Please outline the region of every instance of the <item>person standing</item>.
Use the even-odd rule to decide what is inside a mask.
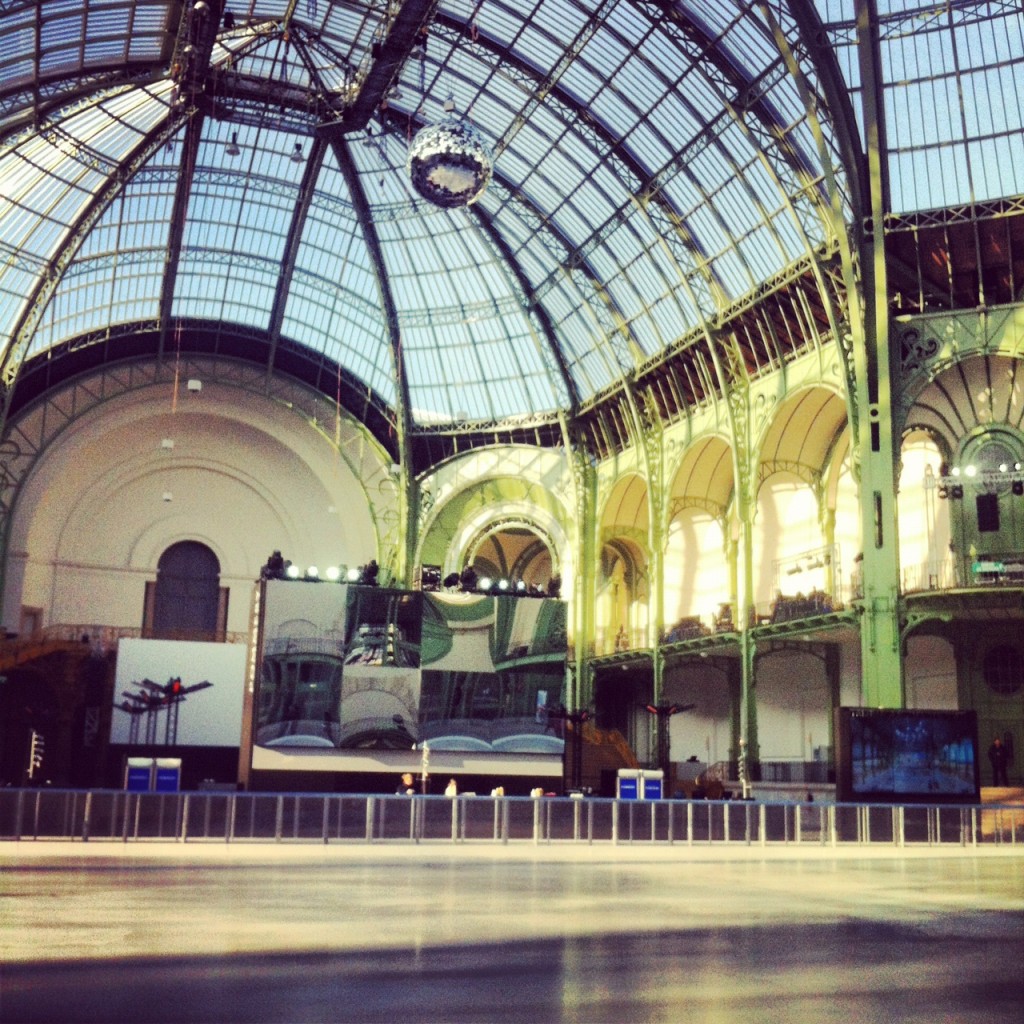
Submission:
[[[988,756],[992,766],[993,780],[993,786],[1009,786],[1007,768],[1009,760],[1009,752],[1000,737],[996,736],[988,751]]]

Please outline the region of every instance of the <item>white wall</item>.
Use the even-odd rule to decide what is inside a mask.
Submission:
[[[97,623],[127,627],[141,626],[145,581],[155,579],[158,560],[169,545],[185,539],[207,544],[220,560],[222,585],[231,587],[228,630],[244,631],[248,625],[252,585],[271,551],[278,549],[298,565],[361,564],[378,555],[374,528],[364,488],[334,447],[309,423],[282,404],[237,389],[212,385],[180,399],[174,411],[165,388],[150,388],[107,402],[74,422],[44,454],[19,494],[12,520],[10,570],[4,596],[4,625],[16,629],[22,605],[44,608],[44,624]]]
[[[682,762],[696,755],[700,761],[712,763],[730,758],[731,728],[731,705],[727,679],[724,673],[710,665],[706,666],[692,664],[666,671],[664,682],[664,694],[666,702],[697,705],[692,709],[673,716],[669,719],[670,761]]]

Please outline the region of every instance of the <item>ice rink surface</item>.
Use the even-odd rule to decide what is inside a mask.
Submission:
[[[700,1024],[808,1024],[812,1022],[966,1024],[1024,1020],[1024,847],[865,849],[673,845],[270,845],[4,842],[0,852],[0,1021],[119,1022],[265,1021],[310,1022],[696,1022]]]

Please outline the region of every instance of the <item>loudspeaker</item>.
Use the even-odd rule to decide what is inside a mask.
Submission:
[[[976,496],[976,504],[979,532],[998,532],[1000,527],[998,496],[993,493],[984,493]]]

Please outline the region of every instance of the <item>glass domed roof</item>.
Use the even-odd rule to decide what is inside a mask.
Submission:
[[[834,258],[837,226],[861,216],[858,180],[863,131],[853,113],[864,73],[850,54],[855,12],[846,0],[632,2],[371,0],[0,0],[0,330],[5,384],[44,359],[93,350],[98,361],[181,348],[217,352],[306,378],[383,434],[557,425],[640,379],[656,381],[657,406],[670,411],[707,395],[711,360],[704,350],[759,297],[816,276],[807,269]],[[1020,159],[980,174],[996,127],[1003,147],[1020,148],[1021,112],[1017,103],[998,127],[962,119],[945,142],[956,166],[930,185],[913,172],[931,137],[891,148],[895,183],[904,209],[939,205],[963,190],[962,166],[974,195],[1019,192]],[[890,106],[923,119],[930,95],[907,85],[907,65],[929,59],[917,78],[943,77],[951,40],[961,40],[961,61],[982,61],[968,46],[971,31],[993,34],[1013,51],[991,57],[990,87],[1003,89],[1020,59],[1019,9],[994,27],[962,28],[892,18],[880,70],[894,79]],[[493,178],[473,205],[446,209],[422,199],[405,171],[409,142],[451,109],[473,127],[493,155]],[[787,329],[741,330],[736,347],[752,373],[785,357]],[[812,294],[800,315],[830,329]]]

